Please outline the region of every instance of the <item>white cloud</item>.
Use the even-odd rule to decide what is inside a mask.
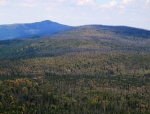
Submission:
[[[129,20],[134,21],[135,21],[135,18],[132,18]]]
[[[126,11],[126,6],[122,4],[119,6],[118,5],[119,10],[118,11],[119,14],[124,14]]]
[[[64,0],[55,0],[58,2],[64,2]]]
[[[94,3],[94,0],[79,0],[77,4],[77,5],[81,6],[79,5],[89,5]]]
[[[133,12],[138,10],[142,8],[140,7],[144,4],[142,4],[141,0],[122,0],[122,3],[121,1],[119,7],[118,5],[119,11],[118,9],[119,12],[117,13],[121,14],[125,14],[125,13],[129,14],[133,13]]]
[[[50,7],[45,8],[46,11],[52,11],[52,8]]]
[[[35,3],[30,4],[28,3],[23,3],[19,5],[22,5],[20,6],[27,7],[31,7],[31,8],[39,6]]]
[[[135,0],[123,0],[123,4],[128,4],[134,1]]]
[[[4,13],[0,13],[0,16],[4,16],[6,14]]]
[[[106,17],[104,17],[103,20],[108,20],[112,19],[108,16]]]
[[[121,9],[124,9],[126,7],[122,5],[118,7]]]
[[[30,2],[34,2],[36,0],[26,0],[24,1]]]
[[[150,4],[150,0],[146,0],[146,5],[149,5]]]
[[[104,8],[111,8],[117,5],[117,2],[114,0],[113,0],[109,3],[107,4],[103,4],[99,7]]]
[[[146,3],[150,3],[150,0],[147,0]]]
[[[5,6],[8,2],[5,0],[0,0],[0,6]]]

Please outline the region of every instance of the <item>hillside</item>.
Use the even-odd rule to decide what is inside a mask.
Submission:
[[[70,28],[70,26],[64,25],[54,22],[46,20],[45,21],[32,23],[18,24],[2,25],[0,25],[0,40],[4,40],[8,39],[19,38],[25,37],[40,36],[46,34],[50,34],[55,33],[62,30],[69,28]]]
[[[88,51],[98,51],[103,52],[119,50],[122,51],[144,51],[149,52],[150,50],[150,44],[149,46],[150,40],[150,31],[139,29],[128,27],[113,27],[97,25],[93,25],[89,26],[84,26],[72,28],[68,30],[60,32],[56,34],[43,36],[39,37],[35,37],[20,39],[8,40],[0,41],[0,59],[21,58],[39,57],[44,56],[50,56],[61,55],[67,53],[73,52]]]
[[[130,27],[120,26],[87,25],[86,26],[74,27],[67,30],[61,31],[55,34],[39,36],[17,39],[0,41],[0,113],[18,113],[39,114],[43,113],[60,114],[94,114],[146,114],[150,113],[150,69],[150,31]]]

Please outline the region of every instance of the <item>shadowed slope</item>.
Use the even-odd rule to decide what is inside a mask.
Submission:
[[[15,38],[19,38],[33,36],[48,34],[56,33],[57,32],[65,29],[70,28],[70,26],[64,25],[54,22],[46,20],[46,21],[32,23],[24,24],[18,24],[4,25],[0,25],[0,40],[9,39]]]

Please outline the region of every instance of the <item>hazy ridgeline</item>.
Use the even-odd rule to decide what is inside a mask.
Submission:
[[[122,27],[124,26],[117,27],[97,25],[85,26],[77,27],[51,35],[19,39],[0,41],[0,113],[5,114],[19,113],[28,114],[82,114],[102,114],[100,113],[109,114],[150,114],[150,52],[150,31],[143,30],[129,27]]]

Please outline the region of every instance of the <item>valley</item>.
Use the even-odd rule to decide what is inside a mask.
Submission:
[[[34,36],[26,38],[10,39],[0,41],[0,113],[5,114],[19,113],[28,114],[71,114],[98,114],[102,113],[107,114],[150,114],[150,63],[150,31],[146,30],[129,27],[121,26],[86,25],[85,26],[73,27],[69,29],[60,31],[56,33],[39,36]]]

